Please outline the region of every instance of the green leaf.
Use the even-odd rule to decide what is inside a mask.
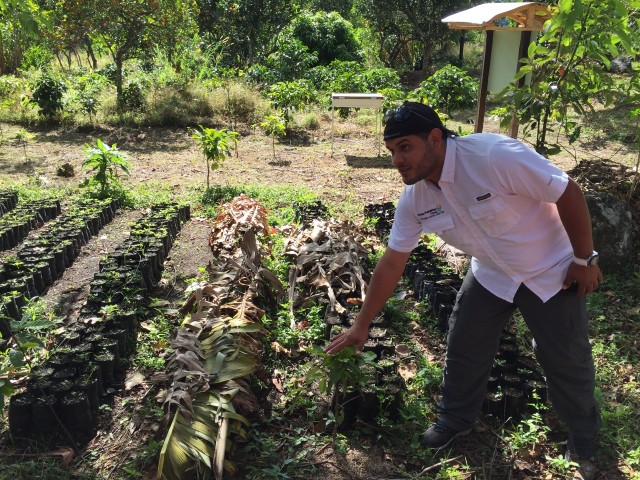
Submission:
[[[10,349],[9,352],[8,356],[10,360],[12,365],[17,368],[21,368],[25,365],[24,358],[24,354],[19,350],[14,349]]]

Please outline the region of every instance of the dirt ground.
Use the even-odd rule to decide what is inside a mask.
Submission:
[[[305,186],[318,194],[324,202],[347,201],[359,205],[397,199],[403,185],[372,127],[359,127],[352,123],[337,120],[332,128],[330,120],[325,118],[320,128],[308,134],[299,134],[276,144],[274,157],[271,140],[250,130],[242,131],[237,153],[227,160],[219,171],[212,172],[211,185],[244,184]],[[206,167],[198,148],[186,130],[151,128],[126,129],[122,128],[79,129],[73,128],[27,128],[35,137],[23,145],[15,140],[16,126],[0,125],[3,142],[0,147],[0,181],[16,182],[37,181],[43,184],[75,185],[87,176],[81,169],[86,144],[94,144],[97,138],[126,152],[132,161],[131,176],[125,182],[132,184],[145,183],[151,187],[155,183],[169,184],[177,196],[206,183]],[[101,427],[95,438],[80,454],[83,473],[92,472],[105,479],[118,479],[123,464],[142,452],[145,445],[158,433],[158,425],[145,423],[132,406],[141,404],[154,392],[149,378],[131,390],[116,392],[111,409],[101,420]],[[81,255],[58,282],[50,288],[43,300],[58,308],[62,315],[72,319],[86,298],[88,287],[102,255],[109,252],[128,235],[128,226],[143,213],[137,210],[121,213],[83,248]],[[184,226],[167,260],[165,279],[155,294],[172,305],[178,304],[187,281],[212,259],[206,240],[212,224],[193,211],[193,219]],[[316,452],[309,460],[321,467],[322,477],[328,480],[355,479],[392,479],[393,475],[387,455],[380,447],[352,449],[346,457],[336,457],[327,449]],[[574,155],[566,154],[553,159],[564,169],[576,166],[576,160],[605,158],[633,166],[636,154],[630,150],[603,142],[579,145]],[[480,432],[480,446],[476,443],[471,448],[490,449],[495,440],[488,431]],[[67,178],[57,176],[56,171],[62,164],[70,164],[75,172],[75,177]],[[395,460],[400,459],[419,472],[430,465],[413,465],[411,457],[402,459],[402,452],[397,452]],[[488,121],[484,131],[497,131],[496,125]],[[154,466],[141,478],[154,479]],[[464,128],[470,129],[464,116],[456,120]]]

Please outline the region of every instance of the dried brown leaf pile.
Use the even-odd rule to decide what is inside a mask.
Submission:
[[[172,352],[168,359],[166,372],[156,375],[156,380],[167,384],[164,402],[168,418],[174,415],[174,419],[162,453],[159,470],[171,479],[180,479],[189,465],[213,470],[216,478],[220,478],[223,471],[233,470],[233,465],[223,457],[229,433],[244,436],[247,420],[241,415],[250,415],[258,409],[257,401],[244,378],[260,368],[263,349],[259,338],[264,332],[261,322],[265,305],[284,294],[283,287],[272,272],[261,266],[261,252],[257,238],[267,232],[266,209],[255,201],[243,195],[222,206],[209,238],[210,246],[216,260],[207,267],[208,281],[191,285],[191,294],[179,311],[187,317],[171,344]]]
[[[323,302],[328,300],[327,315],[334,313],[345,314],[349,304],[363,302],[367,286],[363,264],[370,251],[364,245],[365,237],[355,225],[348,221],[338,222],[334,220],[314,220],[310,228],[294,230],[290,233],[285,246],[285,254],[295,258],[295,266],[291,268],[289,278],[289,303],[292,310],[317,301]],[[297,287],[303,286],[302,291]]]

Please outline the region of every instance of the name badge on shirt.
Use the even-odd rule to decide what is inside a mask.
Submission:
[[[425,211],[417,214],[418,218],[422,221],[432,218],[439,215],[443,214],[444,212],[440,204],[436,204],[434,208]]]

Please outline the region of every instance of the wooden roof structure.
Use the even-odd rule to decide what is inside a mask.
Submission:
[[[485,3],[460,12],[455,13],[442,19],[442,22],[447,23],[451,29],[476,30],[513,30],[515,27],[502,27],[495,25],[495,21],[505,17],[517,23],[517,29],[523,31],[540,31],[543,25],[550,17],[549,6],[543,3],[533,2],[509,2],[505,3]]]

